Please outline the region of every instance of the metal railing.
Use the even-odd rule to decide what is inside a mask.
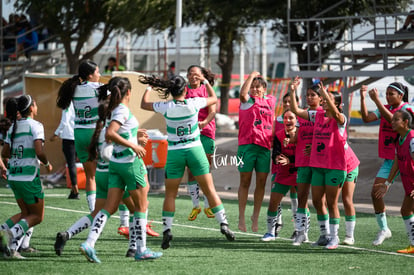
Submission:
[[[49,50],[48,49],[38,50],[38,44],[39,45],[56,41],[56,36],[52,35],[39,39],[37,45],[34,45],[21,49],[18,46],[18,40],[34,31],[41,31],[44,27],[40,25],[27,30],[23,33],[16,35],[7,35],[3,30],[7,27],[2,27],[0,34],[1,34],[0,41],[2,41],[2,45],[0,45],[0,54],[1,58],[0,63],[1,74],[0,81],[0,90],[2,90],[16,84],[22,80],[25,73],[28,72],[43,72],[57,65],[60,61],[56,57],[62,50],[62,48],[57,48]],[[14,50],[8,52],[3,47],[3,39],[14,40],[13,46]]]
[[[291,62],[290,66],[291,76],[296,75],[307,78],[312,77],[325,77],[340,78],[348,76],[357,76],[380,77],[392,75],[413,75],[414,71],[406,69],[414,64],[414,48],[410,46],[410,42],[414,40],[414,32],[398,33],[398,22],[409,13],[396,13],[368,16],[363,16],[365,22],[371,22],[371,25],[361,26],[361,16],[322,17],[302,18],[289,19],[289,25],[304,26],[307,30],[314,29],[315,35],[311,38],[308,30],[306,38],[295,39],[289,36],[288,46],[290,51],[299,45],[307,45],[306,57],[304,61]],[[336,44],[330,52],[324,55],[320,49]],[[348,26],[347,30],[344,35],[336,38],[344,26]],[[322,24],[332,25],[329,31],[323,31]],[[312,51],[312,47],[318,49],[317,55]],[[300,68],[299,73],[296,68]]]

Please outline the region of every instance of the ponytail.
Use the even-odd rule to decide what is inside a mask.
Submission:
[[[79,85],[84,81],[88,81],[90,75],[95,73],[97,67],[98,67],[96,63],[90,60],[84,60],[79,66],[78,70],[78,74],[73,76],[72,78],[66,80],[62,85],[59,90],[57,100],[57,106],[62,109],[67,109],[69,106],[73,98],[75,92],[75,88]]]
[[[110,89],[111,95],[108,108],[108,114],[112,112],[120,103],[122,99],[121,92],[117,86],[113,86],[111,90]]]
[[[128,90],[131,90],[131,86],[130,82],[128,78],[120,77],[114,77],[109,81],[108,85],[108,89],[111,95],[110,98],[109,105],[107,109],[107,118],[113,110],[120,104],[123,98],[127,93]]]
[[[16,131],[17,125],[17,117],[18,107],[18,103],[16,98],[11,98],[7,101],[6,108],[7,118],[9,118],[11,120],[12,124],[12,131],[10,139],[11,142],[10,147],[11,153],[12,151],[13,143]]]
[[[92,136],[90,146],[89,144],[88,151],[88,161],[93,161],[97,159],[97,152],[100,134],[104,126],[106,119],[107,115],[108,103],[107,101],[101,104],[100,104],[98,108],[98,112],[99,118],[96,124],[95,130]]]
[[[343,113],[342,104],[342,97],[340,93],[335,91],[332,91],[331,94],[333,95],[334,99],[334,101],[335,105],[340,113]]]
[[[58,107],[62,109],[66,109],[69,107],[74,95],[76,87],[81,84],[81,83],[80,79],[78,75],[76,75],[71,78],[64,81],[59,90],[58,93],[57,101],[56,102]]]
[[[164,99],[168,98],[170,94],[174,97],[179,96],[184,92],[186,84],[186,82],[184,78],[180,76],[175,76],[168,80],[165,80],[155,76],[147,76],[141,75],[138,80],[142,83],[145,84],[152,86],[153,89],[158,92],[160,97]]]

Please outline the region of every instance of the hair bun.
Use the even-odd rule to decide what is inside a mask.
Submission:
[[[181,76],[178,75],[173,78],[174,82],[174,85],[178,90],[179,91],[184,88],[186,84],[186,80]]]

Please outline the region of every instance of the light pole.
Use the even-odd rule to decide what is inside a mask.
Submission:
[[[176,74],[178,74],[179,76],[180,70],[180,51],[181,37],[182,17],[182,0],[177,0],[176,3],[176,58],[175,62],[176,70]]]

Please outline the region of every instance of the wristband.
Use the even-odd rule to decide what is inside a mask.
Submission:
[[[153,89],[151,88],[153,87],[149,86],[145,89],[145,91],[149,91]]]
[[[206,79],[203,80],[204,85],[210,84],[208,83],[210,82]]]
[[[46,164],[42,164],[46,167],[49,167],[50,166],[50,162],[48,160]]]
[[[392,182],[385,181],[387,182],[383,183],[388,187],[392,185]]]

